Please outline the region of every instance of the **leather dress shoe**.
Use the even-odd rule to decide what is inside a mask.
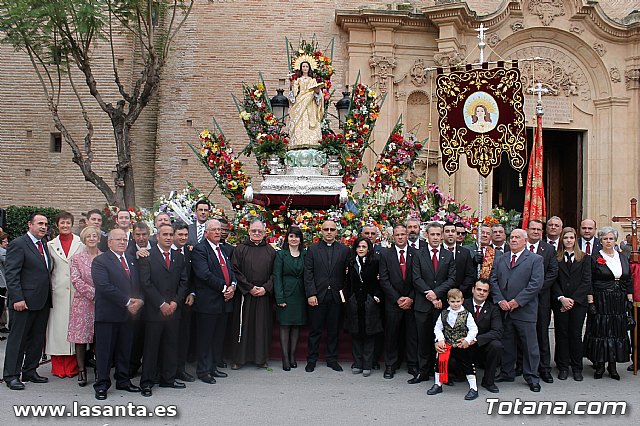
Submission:
[[[546,383],[553,383],[554,381],[553,377],[552,376],[549,372],[544,372],[546,373],[540,373],[540,379]]]
[[[305,367],[305,371],[308,372],[313,372],[315,370],[316,364],[315,362],[308,362],[306,366]]]
[[[144,397],[151,397],[152,395],[152,388],[147,386],[141,388],[141,395]]]
[[[620,377],[618,373],[615,368],[611,369],[608,369],[609,375],[612,379],[616,380],[620,380]]]
[[[515,378],[509,377],[505,375],[500,375],[494,380],[497,382],[514,382],[515,380]]]
[[[486,384],[482,384],[481,386],[491,393],[499,393],[499,389],[495,384],[487,385]]]
[[[372,369],[375,370],[380,370],[381,368],[380,363],[378,362],[374,362],[372,366]]]
[[[42,383],[46,383],[50,380],[49,379],[45,377],[43,377],[36,373],[32,374],[34,375],[25,376],[25,375],[22,376],[22,380],[23,382]]]
[[[120,386],[116,386],[116,389],[119,390],[123,390],[129,392],[135,393],[139,393],[141,391],[140,387],[137,386],[130,383],[129,384]]]
[[[26,388],[25,387],[24,383],[17,378],[5,382],[7,386],[10,390],[23,390]]]
[[[469,390],[465,396],[464,399],[467,400],[474,400],[478,398],[478,391],[474,389],[469,389]]]
[[[330,362],[327,362],[327,367],[328,367],[334,370],[334,371],[341,372],[343,371],[343,369],[338,362],[334,361]]]
[[[435,384],[427,391],[427,395],[435,395],[443,392],[442,386],[440,385]]]
[[[429,376],[424,374],[417,374],[419,375],[415,376],[407,381],[408,384],[418,384],[425,381],[429,380]]]
[[[532,392],[539,392],[541,391],[541,387],[539,383],[531,383],[530,382],[529,387]]]
[[[209,374],[206,375],[198,377],[202,382],[210,384],[215,384],[216,382],[215,378]]]
[[[568,377],[568,371],[566,370],[560,370],[558,374],[558,379],[561,380],[566,380]]]
[[[291,360],[290,363],[290,368],[297,368],[297,366],[298,366],[296,361],[295,360]]]
[[[420,373],[419,372],[417,369],[413,368],[409,368],[407,371],[409,375],[416,376]]]
[[[171,383],[160,383],[159,386],[163,388],[186,389],[186,385],[183,383],[175,380]]]
[[[583,381],[583,376],[581,371],[573,371],[573,377],[575,381]]]
[[[106,400],[107,398],[107,390],[103,389],[101,389],[95,391],[95,398],[98,400]]]
[[[228,374],[224,372],[222,372],[216,369],[216,370],[210,375],[217,378],[224,378],[228,377]]]
[[[217,364],[217,368],[227,368],[227,364],[226,362],[222,362]]]
[[[383,376],[386,379],[393,379],[395,372],[393,368],[389,366],[388,365],[385,369]]]
[[[176,374],[176,379],[186,382],[195,382],[195,378],[193,376],[186,372],[180,372]]]

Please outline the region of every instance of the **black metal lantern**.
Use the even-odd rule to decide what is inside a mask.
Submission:
[[[289,102],[288,98],[283,95],[284,89],[277,89],[277,95],[271,99],[271,106],[273,113],[279,121],[284,122],[284,119],[288,112],[289,106]]]
[[[342,92],[343,98],[336,102],[335,106],[338,113],[339,125],[340,128],[343,128],[346,120],[347,115],[349,111],[351,102],[350,99],[350,93],[348,90]]]

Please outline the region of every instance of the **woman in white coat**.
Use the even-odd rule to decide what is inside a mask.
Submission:
[[[75,355],[75,345],[67,341],[67,336],[71,305],[75,291],[71,281],[70,270],[70,261],[72,256],[84,249],[84,245],[78,236],[71,233],[75,218],[69,212],[60,212],[56,218],[56,224],[60,234],[48,243],[48,248],[54,267],[51,279],[52,285],[52,307],[49,318],[46,339],[45,353],[51,356],[52,368],[52,374],[62,378],[67,377],[75,377],[78,373],[78,367]]]

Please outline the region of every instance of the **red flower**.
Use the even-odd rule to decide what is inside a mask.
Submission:
[[[606,263],[607,263],[605,259],[601,257],[598,257],[596,260],[596,262],[600,265],[606,265]]]

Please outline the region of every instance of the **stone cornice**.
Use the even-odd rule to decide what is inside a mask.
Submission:
[[[360,8],[356,10],[336,10],[335,15],[335,21],[338,26],[344,29],[367,27],[369,28],[380,27],[387,27],[396,28],[405,27],[434,28],[433,23],[421,15],[408,11],[381,10]]]
[[[624,107],[628,106],[631,99],[628,97],[607,97],[609,98],[595,99],[594,98],[593,103],[596,108],[599,108],[611,106],[617,106]]]
[[[469,8],[466,2],[459,2],[457,3],[448,3],[432,6],[424,7],[420,9],[425,16],[434,24],[437,26],[441,26],[443,24],[449,24],[453,23],[460,32],[470,28],[475,28],[475,24],[478,20],[477,14]]]
[[[625,41],[629,41],[629,37],[636,37],[640,36],[640,22],[634,22],[628,25],[621,24],[608,17],[603,11],[601,7],[597,2],[587,1],[585,5],[582,0],[575,0],[576,12],[572,19],[578,20],[582,20],[589,24],[592,29],[598,32],[600,36],[605,37],[610,41],[618,42]]]

